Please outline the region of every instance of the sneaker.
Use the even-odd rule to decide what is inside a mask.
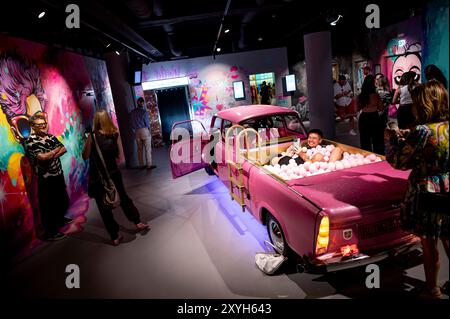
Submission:
[[[357,135],[357,132],[353,129],[352,128],[349,132],[350,135],[355,136]]]
[[[65,234],[58,232],[56,234],[47,236],[45,238],[46,241],[57,241],[65,238],[66,236]]]

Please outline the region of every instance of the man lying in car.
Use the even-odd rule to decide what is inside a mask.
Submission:
[[[278,164],[281,165],[288,165],[290,160],[294,159],[298,166],[306,162],[335,162],[342,159],[343,152],[341,148],[336,147],[331,151],[328,161],[324,155],[318,152],[310,156],[307,151],[307,149],[311,149],[317,147],[318,145],[322,145],[323,137],[323,132],[319,129],[311,129],[308,133],[308,137],[306,142],[305,142],[299,147],[294,143],[288,148],[284,154],[280,154],[276,157],[271,160],[271,164],[274,165]]]

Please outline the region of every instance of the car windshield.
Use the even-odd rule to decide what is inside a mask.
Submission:
[[[262,140],[270,140],[283,138],[292,136],[301,138],[302,139],[306,138],[306,131],[299,117],[295,114],[287,114],[283,115],[274,115],[250,119],[239,123],[246,128],[252,128],[256,130],[261,136]]]

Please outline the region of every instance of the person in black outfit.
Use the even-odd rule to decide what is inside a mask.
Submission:
[[[384,153],[384,132],[385,124],[380,116],[380,112],[383,112],[384,106],[381,99],[376,90],[375,81],[375,77],[370,74],[366,76],[362,85],[361,92],[358,98],[358,104],[361,111],[359,119],[360,143],[361,148],[368,151],[383,155]]]
[[[141,222],[140,215],[138,210],[126,192],[120,171],[117,164],[116,160],[119,155],[119,150],[117,141],[118,137],[118,131],[106,110],[102,110],[95,113],[94,118],[94,129],[87,138],[83,151],[83,159],[90,159],[88,193],[91,198],[95,198],[100,214],[107,230],[112,240],[113,245],[117,246],[123,238],[119,233],[119,226],[114,217],[111,209],[104,207],[102,199],[103,195],[103,188],[101,182],[101,177],[106,178],[105,169],[97,151],[95,144],[96,141],[102,154],[108,172],[118,192],[120,199],[120,205],[127,219],[135,224],[138,231],[149,230],[149,225]],[[95,135],[95,142],[92,136]]]
[[[66,149],[62,143],[54,136],[48,133],[48,124],[45,112],[39,111],[29,118],[29,123],[34,132],[24,141],[26,154],[35,170],[38,177],[38,194],[39,206],[44,233],[43,239],[52,241],[62,239],[66,236],[58,230],[60,228],[73,220],[64,216],[69,206],[69,197],[66,190],[66,186],[63,172],[60,157],[66,153]]]
[[[261,104],[270,104],[270,90],[266,83],[266,81],[263,81],[261,85],[260,96],[261,94]]]

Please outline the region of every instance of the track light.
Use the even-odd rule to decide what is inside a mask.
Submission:
[[[329,23],[331,24],[329,25],[336,26],[337,22],[341,19],[339,18],[343,18],[343,16],[342,15],[338,15],[337,19]]]
[[[108,43],[106,46],[106,48],[110,47],[111,43]]]
[[[116,50],[115,53],[118,55],[120,55],[120,52]]]
[[[221,50],[221,48],[219,47],[215,50],[218,52],[222,51]]]
[[[44,17],[46,13],[45,11],[41,11],[43,12],[39,13],[38,18],[40,19]]]
[[[231,30],[229,29],[227,29],[223,32],[226,33],[227,33]]]

